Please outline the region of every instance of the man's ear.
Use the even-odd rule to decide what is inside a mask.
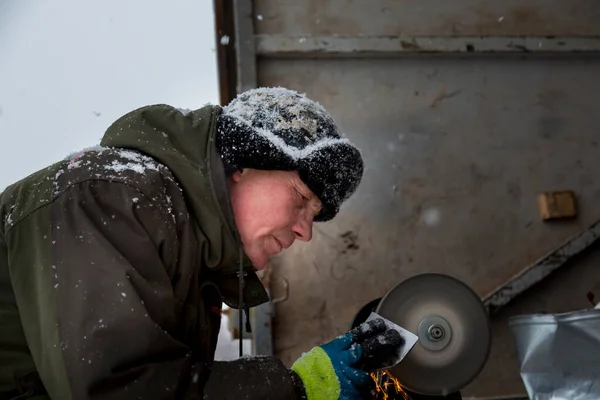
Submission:
[[[235,183],[239,183],[243,176],[245,171],[246,170],[242,169],[240,170],[236,170],[231,176],[232,181]]]

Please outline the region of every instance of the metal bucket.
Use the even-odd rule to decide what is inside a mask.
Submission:
[[[517,316],[510,319],[509,323],[516,345],[520,367],[520,374],[530,398],[538,400],[600,400],[600,309],[555,314],[537,314]]]

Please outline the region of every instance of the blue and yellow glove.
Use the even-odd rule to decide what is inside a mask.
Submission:
[[[399,348],[404,345],[404,341],[397,331],[388,328],[381,318],[364,323],[346,334],[326,344],[314,348],[304,354],[290,367],[301,379],[308,400],[356,400],[363,399],[368,396],[373,385],[369,372],[376,369],[393,354],[397,354]]]

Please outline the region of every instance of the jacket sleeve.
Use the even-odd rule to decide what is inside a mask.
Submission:
[[[272,358],[246,358],[230,362],[198,363],[192,351],[181,340],[183,328],[181,324],[182,294],[174,292],[172,282],[177,279],[191,279],[177,274],[178,231],[165,194],[149,198],[133,187],[122,183],[101,181],[86,181],[70,187],[50,205],[36,211],[19,227],[15,227],[14,240],[19,243],[28,242],[29,265],[11,265],[15,271],[13,284],[19,307],[24,307],[23,326],[36,366],[51,398],[70,399],[295,399],[293,377],[278,359]],[[50,238],[34,226],[49,216],[52,223]],[[45,212],[44,217],[34,215]]]

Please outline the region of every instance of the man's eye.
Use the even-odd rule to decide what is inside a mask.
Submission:
[[[296,189],[297,194],[299,195],[301,199],[305,201],[309,199],[303,194],[301,194],[303,193],[299,191],[301,190]]]

